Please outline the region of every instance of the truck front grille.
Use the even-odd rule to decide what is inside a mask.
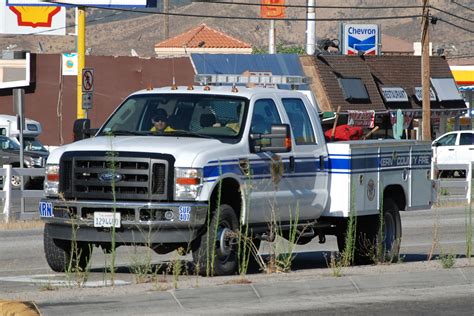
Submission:
[[[119,153],[115,155],[80,155],[74,156],[68,153],[61,158],[60,175],[60,190],[66,198],[84,199],[131,200],[169,200],[171,196],[169,184],[172,178],[170,166],[174,161],[165,155],[161,157],[143,157],[127,156],[127,153]]]

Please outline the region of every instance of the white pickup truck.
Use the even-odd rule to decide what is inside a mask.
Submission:
[[[336,235],[340,251],[344,249],[347,224],[351,213],[357,220],[356,250],[363,256],[363,245],[376,246],[379,223],[383,222],[383,243],[387,251],[398,254],[402,231],[399,211],[431,208],[432,201],[432,185],[430,173],[431,152],[430,143],[411,141],[357,141],[326,144],[316,108],[303,93],[288,90],[205,85],[190,87],[173,87],[144,90],[132,94],[118,107],[93,138],[82,140],[56,149],[49,157],[46,168],[45,197],[39,204],[40,217],[45,221],[44,248],[48,264],[54,271],[64,271],[71,258],[71,240],[75,239],[83,257],[74,259],[84,268],[90,255],[89,245],[100,246],[105,250],[122,245],[147,245],[159,253],[166,253],[181,247],[192,252],[202,274],[210,261],[213,275],[234,274],[237,269],[237,236],[246,231],[258,248],[260,241],[270,239],[269,222],[276,221],[283,236],[296,226],[297,243],[307,243],[316,236],[323,243],[326,235]],[[150,131],[155,113],[166,111],[169,129],[162,132]],[[296,80],[289,76],[279,80]]]

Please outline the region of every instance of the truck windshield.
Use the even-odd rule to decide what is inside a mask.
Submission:
[[[127,99],[112,115],[101,129],[99,135],[146,135],[202,137],[224,139],[239,139],[242,133],[248,106],[248,99],[240,97],[202,94],[148,94],[144,95],[134,95]]]
[[[28,151],[40,152],[44,152],[47,153],[48,151],[39,140],[32,138],[24,138],[24,149]]]
[[[10,139],[10,138],[4,136],[0,136],[0,141],[1,149],[4,150],[10,150],[19,151],[20,149],[20,148],[19,144],[18,144]]]

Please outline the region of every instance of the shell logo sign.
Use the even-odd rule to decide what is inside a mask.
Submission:
[[[9,6],[10,2],[0,0],[0,33],[9,34],[30,34],[53,35],[66,35],[66,9],[60,6],[28,5],[15,5]]]
[[[39,27],[51,27],[53,18],[61,9],[61,7],[47,6],[12,6],[8,8],[17,15],[18,26],[29,26],[34,28]]]

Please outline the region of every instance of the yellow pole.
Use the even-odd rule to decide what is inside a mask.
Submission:
[[[77,119],[86,118],[85,112],[82,108],[82,71],[85,66],[85,47],[86,25],[86,21],[85,17],[86,17],[85,7],[78,7],[77,14],[78,14],[77,41],[78,64],[77,85]]]

